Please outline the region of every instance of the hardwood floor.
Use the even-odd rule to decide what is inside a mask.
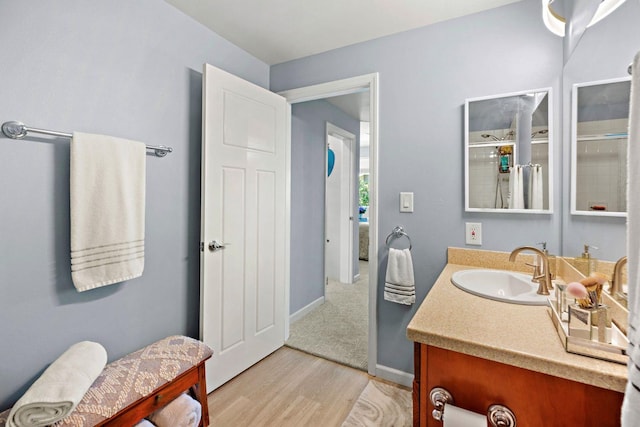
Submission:
[[[341,426],[355,402],[371,378],[364,372],[334,363],[287,347],[283,347],[240,375],[210,394],[208,400],[211,426],[219,427],[270,426],[284,427],[289,426],[313,426],[324,427]]]

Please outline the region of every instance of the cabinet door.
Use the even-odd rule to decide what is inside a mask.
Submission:
[[[432,418],[431,413],[434,408],[428,400],[429,391],[434,387],[443,387],[451,393],[457,406],[479,413],[486,413],[488,407],[493,404],[503,404],[515,413],[518,427],[554,427],[578,426],[591,427],[619,426],[623,394],[613,391],[552,376],[435,347],[420,344],[420,348],[416,350],[417,361],[416,372],[417,383],[414,389],[414,400],[420,407],[413,410],[419,420],[414,419],[414,425],[440,427],[441,423]]]

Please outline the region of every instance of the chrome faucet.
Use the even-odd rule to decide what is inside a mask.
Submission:
[[[612,296],[616,296],[620,295],[625,296],[622,290],[622,282],[621,284],[622,276],[622,269],[627,263],[627,256],[623,256],[615,264],[612,276],[610,283],[610,293]]]
[[[528,246],[514,248],[509,257],[509,261],[514,262],[518,253],[525,251],[531,251],[539,255],[542,261],[542,273],[537,265],[535,268],[533,274],[532,281],[537,281],[539,284],[537,294],[544,295],[549,295],[552,284],[552,279],[547,256],[540,250],[534,247]]]

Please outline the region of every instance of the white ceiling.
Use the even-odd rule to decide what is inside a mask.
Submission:
[[[516,2],[521,0],[301,0],[165,0],[211,29],[216,33],[270,65],[276,64],[439,22]]]
[[[369,99],[370,95],[369,90],[361,92],[327,98],[328,103],[329,102],[351,117],[365,122],[369,122],[369,116],[370,104]]]

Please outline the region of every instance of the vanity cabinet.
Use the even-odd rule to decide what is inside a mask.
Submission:
[[[486,413],[488,407],[493,404],[503,404],[514,412],[519,427],[532,427],[573,426],[596,427],[619,426],[623,393],[577,382],[485,359],[416,342],[414,346],[415,358],[415,377],[413,385],[413,411],[414,427],[424,426],[442,427],[442,423],[434,419],[431,414],[434,408],[429,399],[429,392],[434,387],[443,387],[452,394],[456,406],[478,413]]]

